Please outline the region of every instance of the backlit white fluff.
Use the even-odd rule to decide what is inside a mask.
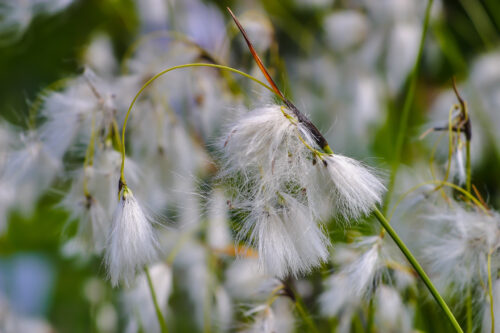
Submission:
[[[254,315],[254,322],[251,327],[244,331],[246,333],[272,333],[276,331],[274,314],[271,307],[266,304],[261,305],[257,306],[245,313],[247,316]]]
[[[247,174],[253,172],[257,172],[259,167],[265,168],[266,171],[273,173],[276,161],[282,155],[287,156],[287,147],[294,151],[303,148],[296,143],[299,143],[298,138],[294,145],[288,145],[287,141],[296,136],[296,127],[288,120],[285,117],[279,106],[270,106],[253,110],[246,114],[228,129],[228,133],[222,143],[224,156],[226,163],[225,167],[227,172],[236,171],[241,171]]]
[[[56,176],[62,165],[61,160],[55,158],[47,151],[47,147],[41,142],[35,133],[29,133],[21,135],[19,146],[6,152],[6,159],[0,177],[0,183],[2,188],[1,195],[6,196],[7,202],[11,196],[12,203],[24,213],[30,213],[36,201],[42,193],[47,190]]]
[[[106,242],[106,238],[110,224],[110,220],[107,213],[101,205],[95,198],[91,197],[86,198],[82,195],[81,200],[75,202],[71,210],[71,215],[70,219],[74,218],[78,218],[79,222],[78,234],[77,236],[85,247],[85,250],[93,251],[96,253],[100,253],[105,248]]]
[[[354,307],[359,303],[360,299],[352,297],[348,291],[350,286],[350,282],[347,275],[341,274],[336,274],[329,277],[325,282],[325,291],[321,295],[319,299],[321,312],[324,316],[333,317],[338,316],[341,311]]]
[[[404,303],[400,295],[396,289],[381,284],[377,289],[375,298],[376,302],[375,308],[376,310],[375,319],[377,324],[376,326],[380,332],[393,332],[408,333],[412,332],[413,315],[409,308]]]
[[[328,253],[327,249],[329,242],[319,227],[312,219],[307,207],[292,197],[281,193],[281,202],[272,207],[264,204],[255,206],[243,224],[242,235],[250,234],[251,240],[257,247],[259,255],[259,263],[270,275],[284,278],[289,274],[297,275],[301,273],[306,273],[319,263],[326,260]]]
[[[349,263],[345,263],[338,273],[332,275],[326,282],[325,289],[320,298],[321,310],[324,315],[329,316],[337,316],[342,310],[356,307],[371,290],[376,283],[382,263],[381,256],[381,244],[382,240],[379,236],[363,237],[351,246],[359,249],[361,248],[365,251],[360,253],[356,259],[352,258],[351,252],[347,257],[344,253],[343,258],[349,260]]]
[[[246,316],[252,316],[253,322],[247,329],[242,331],[246,333],[282,333],[293,332],[295,328],[294,318],[291,309],[291,302],[286,298],[277,298],[271,305],[268,301],[264,304],[257,305],[245,313]]]
[[[117,286],[122,281],[127,287],[132,283],[137,272],[142,270],[145,266],[156,261],[158,256],[158,242],[153,227],[129,188],[124,188],[122,197],[113,215],[111,231],[108,237],[108,244],[105,257],[109,277],[113,286]]]
[[[315,144],[309,131],[300,123],[292,112],[283,107],[272,105],[253,110],[243,116],[232,126],[228,130],[221,144],[225,163],[220,177],[240,171],[248,181],[256,177],[261,185],[270,191],[282,189],[287,183],[292,182],[304,187],[310,172],[312,173],[313,155],[303,142],[304,141],[314,146]]]
[[[337,154],[316,156],[310,149],[320,150],[308,128],[290,111],[283,107],[274,105],[253,110],[242,117],[228,129],[227,134],[221,143],[225,163],[219,175],[222,178],[227,177],[235,188],[232,206],[246,215],[239,233],[240,240],[248,238],[258,249],[260,263],[267,273],[282,278],[289,274],[296,275],[307,272],[326,259],[329,242],[322,232],[317,220],[325,220],[336,212],[346,218],[357,218],[370,212],[373,206],[381,201],[381,196],[385,188],[372,171],[355,160]]]
[[[427,217],[438,223],[438,230],[431,235],[426,235],[426,243],[424,249],[424,254],[430,266],[430,272],[434,274],[434,279],[443,287],[452,286],[454,291],[460,292],[472,283],[477,283],[480,277],[487,279],[487,256],[490,251],[494,252],[500,244],[500,217],[497,212],[490,211],[489,215],[479,210],[470,210],[453,200],[450,208],[440,207],[438,212]],[[496,271],[500,264],[497,256],[492,256],[492,272]]]
[[[359,258],[343,269],[343,272],[348,275],[348,278],[350,282],[350,288],[354,297],[361,297],[371,290],[376,281],[377,275],[377,271],[380,267],[380,248],[382,239],[377,236],[365,238],[365,242],[371,243],[368,249]]]
[[[259,263],[257,258],[241,258],[233,262],[232,262],[225,272],[225,286],[226,288],[233,298],[240,300],[262,300],[268,296],[269,292],[281,284],[279,280],[266,275],[261,271],[259,269]]]
[[[84,246],[86,251],[93,251],[98,254],[103,250],[106,244],[106,239],[110,226],[111,219],[110,216],[96,197],[92,194],[95,187],[96,179],[95,180],[96,171],[91,165],[85,168],[80,170],[79,169],[71,188],[62,201],[60,205],[70,213],[69,221],[78,220],[79,227],[77,236]],[[87,183],[87,190],[91,193],[85,194],[83,185],[84,181]]]
[[[358,218],[369,213],[375,205],[381,202],[385,187],[379,179],[374,175],[373,171],[358,161],[342,155],[336,154],[324,156],[324,161],[328,164],[325,168],[323,163],[318,165],[322,177],[315,179],[321,182],[318,186],[327,191],[326,196],[331,199],[336,209],[336,213],[341,215],[345,218]],[[319,195],[326,195],[320,192]]]
[[[229,219],[227,199],[221,189],[216,189],[212,194],[209,203],[207,218],[208,218],[207,235],[207,242],[210,247],[216,249],[223,249],[231,244],[231,232],[228,224]]]

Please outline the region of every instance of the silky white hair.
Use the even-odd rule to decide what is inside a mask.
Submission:
[[[220,143],[223,160],[223,165],[218,176],[230,185],[233,196],[232,207],[241,212],[243,221],[238,234],[238,240],[248,240],[258,249],[260,266],[269,274],[282,278],[291,274],[295,276],[309,272],[312,268],[326,260],[330,243],[322,229],[321,221],[325,221],[334,214],[346,218],[356,218],[369,213],[374,205],[380,202],[385,187],[373,172],[359,162],[344,156],[335,154],[329,155],[320,153],[319,148],[309,128],[300,121],[294,113],[284,107],[272,105],[256,109],[244,115],[227,129],[227,134]]]
[[[121,281],[126,286],[130,286],[134,280],[137,272],[142,270],[145,266],[155,262],[158,257],[158,242],[152,224],[135,198],[130,189],[125,188],[120,201],[113,215],[111,229],[108,237],[105,257],[105,261],[108,271],[108,275],[113,286],[117,286]]]

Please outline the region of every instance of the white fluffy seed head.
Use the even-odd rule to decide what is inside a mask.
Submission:
[[[352,250],[359,251],[359,248],[363,248],[364,252],[362,252],[355,258],[350,258],[354,255],[342,256],[349,259],[349,263],[342,267],[338,273],[332,275],[326,282],[326,289],[322,294],[320,298],[321,310],[324,315],[329,316],[336,316],[345,309],[355,307],[362,302],[364,297],[370,294],[373,286],[377,284],[382,263],[381,254],[382,239],[378,236],[372,236],[370,237],[363,237],[351,246]]]
[[[423,238],[427,241],[424,245],[424,255],[426,260],[430,265],[430,272],[434,274],[434,278],[439,285],[452,287],[451,291],[461,293],[466,287],[476,283],[479,276],[487,276],[487,261],[488,253],[497,249],[500,244],[500,215],[492,210],[487,214],[479,210],[470,210],[455,201],[451,201],[451,208],[441,208],[446,210],[437,212],[426,216],[437,224],[437,229],[431,234],[426,234]],[[496,257],[492,257],[492,271],[496,271],[500,264]]]
[[[333,317],[338,315],[340,311],[349,307],[354,306],[359,302],[359,299],[351,297],[349,293],[349,281],[347,276],[342,274],[334,274],[325,281],[325,286],[326,290],[320,296],[319,300],[321,312],[324,316]]]
[[[324,160],[327,165],[323,163],[318,163],[317,168],[322,177],[316,178],[316,180],[323,181],[315,186],[316,190],[319,190],[318,195],[325,195],[331,199],[337,214],[347,219],[352,218],[356,219],[367,214],[373,209],[374,205],[381,202],[385,187],[373,170],[358,161],[342,155],[336,154],[324,156]]]
[[[248,184],[257,179],[261,185],[271,192],[278,190],[284,191],[290,182],[304,187],[310,172],[312,172],[313,156],[312,152],[304,145],[303,141],[315,144],[309,131],[301,124],[293,113],[285,108],[276,105],[272,105],[253,110],[243,116],[227,130],[227,135],[221,140],[220,145],[225,163],[220,174],[220,178],[240,173],[244,182]]]
[[[356,260],[344,269],[345,273],[349,276],[350,286],[353,296],[360,297],[366,295],[377,281],[377,272],[380,267],[380,243],[381,239],[378,237],[373,237],[374,244]]]
[[[291,274],[296,276],[308,272],[327,258],[329,242],[321,229],[314,221],[307,207],[288,194],[280,193],[272,206],[269,201],[255,205],[243,224],[240,237],[250,235],[251,242],[258,248],[260,265],[269,275],[284,278]]]
[[[269,292],[277,287],[282,282],[265,274],[259,270],[259,261],[255,258],[239,258],[239,259],[231,263],[225,272],[225,287],[234,299],[247,301],[248,300],[263,300],[268,296]]]
[[[105,260],[112,285],[116,286],[121,282],[128,286],[132,283],[137,272],[141,270],[147,265],[156,261],[158,257],[158,242],[152,225],[129,188],[124,188],[122,197],[114,213],[112,221],[112,227],[108,236]]]
[[[228,129],[227,134],[220,143],[225,163],[218,177],[228,178],[236,193],[232,202],[233,207],[243,211],[245,218],[239,234],[240,240],[248,236],[251,242],[258,248],[261,266],[271,275],[282,278],[290,274],[295,275],[308,272],[326,258],[329,242],[316,222],[331,217],[333,212],[346,218],[357,218],[370,212],[375,204],[380,202],[385,188],[373,171],[357,161],[341,155],[316,155],[311,149],[320,150],[308,128],[298,120],[295,114],[286,108],[274,105],[260,108],[247,113]]]
[[[246,173],[253,172],[258,172],[258,167],[260,166],[272,172],[272,167],[277,155],[286,151],[283,146],[283,143],[286,139],[294,134],[294,125],[286,120],[279,106],[268,106],[251,111],[242,117],[228,129],[228,134],[223,139],[221,143],[222,149],[226,163],[225,168],[226,172],[242,171]]]
[[[68,221],[77,220],[79,226],[77,236],[86,252],[88,251],[99,254],[104,250],[106,243],[106,238],[110,227],[111,221],[110,215],[96,197],[92,195],[94,187],[96,171],[92,165],[77,171],[73,176],[74,180],[71,188],[59,205],[67,210],[70,214]],[[87,185],[87,189],[90,193],[86,196],[84,189],[84,181]]]
[[[385,332],[395,332],[408,333],[412,332],[413,315],[409,308],[404,303],[399,293],[396,289],[385,285],[382,285],[377,288],[375,300],[376,302],[376,319],[378,330]]]
[[[245,313],[246,316],[252,316],[253,321],[250,327],[249,327],[241,332],[254,333],[268,333],[281,332],[285,333],[294,331],[295,327],[294,317],[291,309],[289,300],[282,298],[278,298],[271,304],[268,303],[256,305]]]
[[[108,215],[100,203],[90,196],[77,204],[82,207],[77,211],[72,211],[71,216],[79,218],[79,225],[77,237],[81,240],[83,245],[87,251],[92,251],[95,253],[99,254],[104,250],[106,243],[106,236],[109,230],[109,219]]]
[[[239,239],[249,238],[252,244],[258,248],[260,265],[269,275],[283,278],[290,274],[295,275],[308,272],[315,266],[326,259],[329,242],[316,222],[307,202],[304,189],[309,172],[313,171],[313,155],[302,141],[312,141],[308,130],[298,123],[297,119],[291,112],[280,106],[268,106],[249,112],[228,129],[228,133],[221,143],[225,161],[220,177],[234,177],[235,195],[232,205],[246,215],[239,233]]]

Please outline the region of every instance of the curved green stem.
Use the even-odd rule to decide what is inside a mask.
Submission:
[[[404,104],[396,140],[395,153],[385,202],[384,211],[385,211],[390,203],[390,201],[395,183],[396,174],[400,163],[404,141],[408,124],[408,120],[410,111],[414,98],[417,82],[417,77],[423,52],[424,44],[429,24],[431,8],[432,6],[433,0],[428,0],[422,31],[417,57],[410,76],[410,83]]]
[[[233,72],[248,78],[264,87],[275,94],[274,90],[265,83],[252,76],[248,74],[233,68],[226,66],[214,64],[200,63],[191,63],[182,65],[174,66],[164,70],[155,75],[145,83],[137,93],[133,99],[125,116],[125,117],[122,129],[121,144],[121,151],[122,159],[120,173],[120,179],[123,184],[126,184],[124,176],[125,152],[125,135],[127,123],[132,109],[135,103],[142,92],[152,83],[157,79],[163,75],[171,71],[184,68],[201,67],[207,67],[216,68]]]
[[[183,33],[176,31],[157,30],[159,31],[154,31],[143,36],[142,36],[130,45],[124,54],[122,63],[121,70],[123,74],[128,74],[128,70],[127,65],[136,50],[144,43],[148,42],[157,38],[166,38],[181,42],[189,46],[191,46],[197,49],[202,53],[210,54],[209,52],[203,48],[194,41],[187,35]]]
[[[421,278],[428,289],[436,301],[443,310],[456,332],[463,333],[463,331],[453,314],[444,300],[427,275],[417,260],[391,226],[384,216],[378,209],[379,208],[374,207],[374,214],[383,227],[391,237],[402,252],[418,274]]]
[[[146,276],[148,285],[154,305],[157,317],[160,327],[162,333],[168,333],[168,331],[166,323],[157,300],[156,294],[150,275],[149,270],[146,266],[144,270]]]

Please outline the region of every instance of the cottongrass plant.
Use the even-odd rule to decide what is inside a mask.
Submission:
[[[231,204],[244,219],[239,233],[240,240],[249,237],[249,245],[255,245],[259,252],[259,263],[272,276],[282,278],[304,274],[327,259],[329,244],[320,224],[329,216],[339,216],[345,219],[357,219],[373,211],[378,219],[403,252],[445,312],[457,330],[462,331],[447,306],[419,264],[377,208],[385,188],[373,171],[353,159],[333,153],[328,143],[316,127],[283,95],[265,69],[242,27],[231,12],[259,67],[263,72],[271,87],[259,82],[277,95],[286,106],[271,105],[248,113],[230,127],[220,146],[224,162],[218,177],[230,183],[233,196]],[[156,75],[144,84],[133,100],[126,114],[121,137],[121,151],[122,159],[119,186],[120,202],[113,216],[113,224],[106,253],[106,261],[112,284],[116,285],[121,279],[127,286],[141,268],[157,259],[155,236],[151,225],[129,189],[124,176],[125,156],[125,131],[131,110],[142,91],[159,77],[173,70],[190,67],[212,67],[229,70],[250,77],[243,73],[221,65],[201,64],[186,64],[172,67]],[[360,290],[369,283],[376,271],[378,254],[378,246],[376,241],[368,251],[360,257],[359,266],[371,272],[360,283]],[[295,305],[312,330],[316,330],[304,309],[302,302],[297,298]],[[264,325],[261,329],[268,328],[267,319],[272,318],[266,306],[263,313]],[[159,321],[166,330],[163,317],[155,301]],[[124,248],[122,241],[128,241],[132,246]],[[155,296],[154,287],[150,283],[151,294]],[[204,322],[208,312],[204,308]],[[293,299],[299,295],[291,294]],[[212,280],[207,276],[206,281]]]
[[[335,152],[314,124],[284,96],[268,73],[240,23],[233,17],[267,83],[238,70],[222,65],[220,59],[185,36],[170,37],[168,52],[154,38],[139,42],[126,54],[122,69],[126,74],[117,78],[98,65],[105,74],[88,71],[45,94],[40,103],[41,126],[23,134],[19,140],[7,133],[9,143],[0,142],[0,151],[9,157],[0,159],[0,189],[17,188],[36,195],[24,197],[30,207],[62,170],[65,180],[73,179],[61,204],[79,224],[76,239],[85,244],[84,251],[102,255],[111,286],[121,287],[129,318],[127,330],[168,331],[167,320],[177,309],[166,306],[172,293],[186,293],[185,303],[192,309],[193,327],[205,330],[263,332],[292,332],[300,319],[310,332],[317,332],[324,321],[337,319],[337,331],[348,332],[361,317],[365,330],[409,332],[414,328],[417,277],[421,278],[458,333],[462,331],[443,298],[390,223],[394,214],[387,219],[377,207],[382,204],[387,191],[379,171],[359,161]],[[448,125],[432,129],[448,135],[449,159],[441,181],[441,170],[431,170],[432,180],[418,187],[424,189],[415,205],[427,204],[426,214],[418,217],[434,225],[408,241],[422,247],[420,253],[441,290],[466,295],[453,305],[470,308],[473,295],[484,309],[483,326],[495,327],[494,314],[498,306],[496,274],[499,264],[496,254],[500,242],[498,213],[488,208],[478,194],[473,195],[470,172],[470,122],[465,103],[457,91],[458,105],[449,114]],[[228,71],[249,78],[278,98],[232,117],[232,121],[220,132],[222,104],[243,110],[239,84],[226,75]],[[358,221],[375,217],[385,229],[374,235],[349,233],[345,229],[362,227]],[[202,70],[189,79],[162,81],[157,80],[171,71],[195,67]],[[266,20],[260,51],[272,53],[273,31]],[[321,286],[301,280],[308,276],[324,281],[318,303],[312,296]],[[391,91],[398,91],[408,65],[392,81]],[[164,214],[173,220],[167,229],[151,217]],[[2,215],[19,200],[0,200]],[[337,226],[347,242],[338,241],[331,231]],[[346,50],[361,42],[362,36],[353,41],[342,41]],[[411,235],[410,227],[398,224],[394,228]],[[180,111],[185,103],[193,113],[184,116]],[[84,165],[75,167],[65,162],[81,159]],[[412,188],[395,203],[393,212],[408,195]],[[366,34],[365,21],[353,22]],[[456,162],[457,177],[453,177],[452,157]],[[194,93],[182,87],[194,82]],[[131,104],[123,97],[136,93]],[[318,307],[318,318],[308,312]],[[158,66],[169,67],[156,75]],[[203,59],[211,63],[187,63]],[[360,20],[361,16],[339,19]],[[250,14],[244,24],[253,23]],[[407,259],[406,263],[392,241]]]

